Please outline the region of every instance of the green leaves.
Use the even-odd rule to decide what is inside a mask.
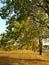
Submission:
[[[6,41],[12,40],[10,39],[15,40],[19,39],[20,42],[18,42],[23,44],[23,47],[25,43],[26,45],[26,42],[29,47],[28,43],[29,44],[28,39],[30,41],[31,40],[32,41],[34,37],[40,38],[38,37],[40,36],[44,37],[42,38],[49,37],[49,6],[48,2],[49,4],[48,0],[30,0],[32,1],[28,0],[6,0],[5,4],[6,2],[6,6],[2,5],[4,6],[0,9],[0,15],[2,19],[6,19],[9,21],[6,22],[7,28],[7,35],[5,36],[9,39]],[[32,43],[31,41],[30,43]],[[14,42],[13,43],[14,45]]]

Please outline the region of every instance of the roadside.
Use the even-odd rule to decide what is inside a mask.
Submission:
[[[40,55],[36,52],[34,52],[30,50],[16,50],[14,51],[0,51],[0,65],[49,65],[49,55],[44,55],[46,54]]]

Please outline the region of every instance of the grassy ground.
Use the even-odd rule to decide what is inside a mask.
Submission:
[[[44,55],[40,55],[36,52],[34,53],[33,51],[29,50],[16,50],[14,51],[0,51],[0,65],[49,65],[49,55],[45,55],[43,54]]]

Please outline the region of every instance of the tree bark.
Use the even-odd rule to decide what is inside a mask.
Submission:
[[[39,37],[39,54],[42,55],[42,37]]]
[[[34,42],[32,45],[32,49],[35,53],[36,51],[36,47]]]

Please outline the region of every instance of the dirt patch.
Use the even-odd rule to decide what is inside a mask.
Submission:
[[[17,50],[13,51],[0,51],[0,65],[49,65],[49,58],[48,60],[49,56],[49,55],[43,55],[45,54],[41,55],[40,55],[36,52],[34,53],[33,51],[29,50]]]

